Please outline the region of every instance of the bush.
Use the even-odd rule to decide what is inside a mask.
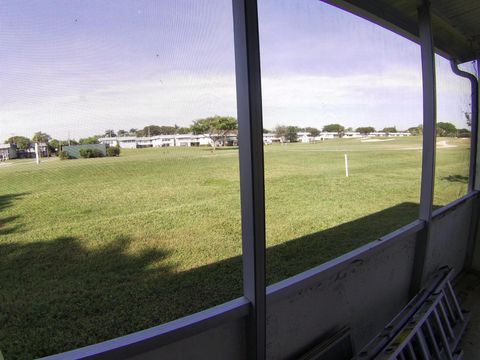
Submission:
[[[60,160],[68,160],[70,157],[67,151],[59,151],[58,154],[58,158],[59,156]]]
[[[114,146],[116,147],[108,147],[106,151],[107,152],[107,156],[112,157],[119,156],[121,151],[119,146]]]
[[[81,157],[84,158],[93,158],[102,157],[104,156],[102,152],[100,150],[96,149],[81,149],[79,152]]]

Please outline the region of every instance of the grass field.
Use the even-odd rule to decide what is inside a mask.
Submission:
[[[214,152],[206,148],[164,148],[154,149],[124,150],[121,157],[64,161],[50,159],[37,166],[30,160],[16,160],[0,167],[0,348],[6,359],[37,357],[71,349],[133,332],[183,316],[240,296],[242,292],[240,212],[238,153],[237,149],[220,149]],[[267,228],[267,283],[276,282],[344,253],[410,222],[417,217],[421,169],[421,138],[414,137],[389,141],[332,140],[317,144],[272,145],[265,148]],[[465,195],[468,172],[468,141],[460,139],[439,139],[435,199],[437,207]],[[350,176],[345,178],[344,153],[349,156]]]

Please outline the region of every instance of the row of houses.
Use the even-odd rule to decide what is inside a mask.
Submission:
[[[208,135],[203,135],[186,134],[182,135],[161,135],[149,137],[115,137],[99,138],[99,143],[109,146],[118,146],[122,148],[129,149],[155,147],[168,147],[179,146],[186,147],[208,145],[212,145],[213,142]],[[227,145],[230,142],[236,141],[236,136],[226,136],[225,140],[223,139],[219,140],[216,145]]]
[[[0,161],[4,161],[12,159],[23,158],[36,158],[35,149],[35,144],[31,144],[28,149],[18,149],[15,144],[0,144]],[[40,156],[44,157],[48,157],[48,147],[46,143],[38,143]]]
[[[206,134],[197,135],[193,134],[177,134],[175,135],[161,135],[149,137],[107,137],[99,139],[100,144],[108,146],[117,146],[127,149],[134,149],[139,148],[181,146],[185,147],[198,146],[212,146],[213,140]],[[33,143],[28,149],[19,149],[13,144],[0,144],[0,161],[19,158],[35,158],[35,148]],[[313,137],[309,132],[298,132],[297,137],[299,142],[308,143],[330,139],[340,138],[339,132],[322,132],[317,136]],[[397,137],[412,136],[407,132],[385,133],[387,132],[373,132],[365,135],[358,132],[345,132],[340,135],[345,138],[384,137]],[[215,145],[226,146],[237,145],[238,140],[236,134],[231,134],[217,140]],[[282,143],[286,141],[273,133],[267,133],[263,134],[264,144]],[[40,156],[44,157],[48,156],[48,146],[44,143],[39,143]]]
[[[100,143],[109,146],[117,146],[127,149],[131,149],[153,147],[168,147],[181,146],[185,147],[198,146],[211,146],[213,141],[208,135],[204,134],[197,135],[193,134],[178,134],[174,135],[161,135],[149,137],[135,137],[131,136],[123,137],[107,137],[98,139]],[[323,141],[329,139],[333,139],[341,137],[348,138],[381,137],[395,137],[412,136],[407,132],[385,133],[387,132],[374,132],[365,135],[358,132],[345,132],[341,134],[334,132],[323,132],[313,138],[309,132],[298,132],[297,137],[299,142],[306,143],[317,141]],[[236,134],[232,134],[216,140],[216,144],[221,146],[236,145],[238,140]],[[263,136],[264,143],[269,144],[285,142],[283,138],[273,133],[265,133]]]
[[[302,143],[309,143],[317,141],[323,141],[329,139],[333,139],[341,137],[346,138],[357,138],[380,137],[400,137],[411,136],[411,133],[407,132],[398,132],[394,133],[380,132],[374,132],[367,134],[363,134],[359,132],[354,132],[348,131],[340,134],[337,132],[322,132],[317,136],[313,137],[309,132],[297,132],[297,140]],[[280,143],[284,142],[284,139],[280,137],[273,133],[264,133],[263,136],[264,142],[265,144]]]

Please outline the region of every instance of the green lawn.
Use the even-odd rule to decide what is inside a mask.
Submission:
[[[37,166],[30,160],[13,161],[0,167],[0,348],[6,359],[38,357],[98,342],[156,325],[238,297],[242,294],[240,211],[238,153],[237,149],[220,149],[214,152],[206,148],[164,148],[123,151],[121,157],[63,161],[50,159]],[[418,211],[421,159],[420,141],[419,137],[376,142],[362,142],[358,140],[332,140],[317,144],[274,145],[265,147],[267,227],[267,275],[269,284],[281,280],[355,248],[415,219]],[[437,152],[436,205],[443,205],[465,194],[468,171],[468,141],[460,139],[440,139],[455,147],[440,146]],[[344,153],[349,156],[350,176],[345,178]]]

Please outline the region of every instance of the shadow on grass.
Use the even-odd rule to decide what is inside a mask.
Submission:
[[[5,217],[0,217],[0,236],[14,233],[18,231],[22,228],[22,225],[18,223],[20,216],[15,215],[11,216]],[[12,206],[14,201],[20,199],[29,193],[18,193],[16,194],[8,194],[0,196],[0,213],[6,209]],[[17,222],[17,224],[12,225],[9,223],[14,223]]]
[[[451,182],[456,182],[464,184],[468,184],[468,180],[469,180],[468,176],[458,175],[452,175],[445,177],[440,178],[443,180],[445,180]]]
[[[24,192],[26,193],[22,193],[10,194],[0,195],[0,211],[2,211],[6,209],[7,208],[12,206],[14,201],[23,197],[29,194],[29,193]]]
[[[242,292],[242,257],[232,258],[181,273],[169,260],[170,252],[157,248],[133,252],[134,239],[123,236],[104,246],[94,249],[86,248],[78,238],[66,237],[21,244],[0,244],[0,341],[0,347],[6,359],[31,358],[53,354],[120,336],[156,325],[218,304],[240,296]],[[283,279],[329,260],[408,223],[417,217],[418,204],[404,203],[365,217],[267,249],[267,271],[269,283]]]

